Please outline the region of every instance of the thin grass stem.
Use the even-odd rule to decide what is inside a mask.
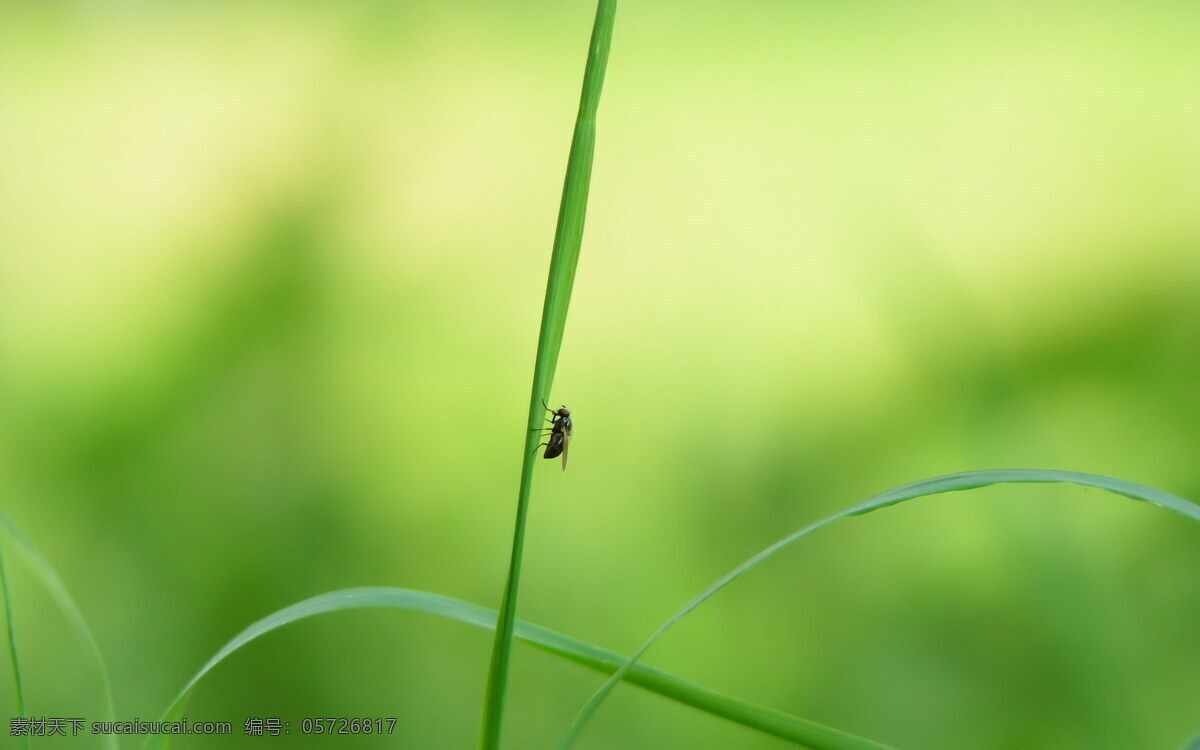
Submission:
[[[617,0],[599,0],[590,44],[580,102],[567,166],[547,284],[530,400],[520,482],[510,562],[496,630],[484,703],[479,745],[482,750],[499,749],[516,617],[516,609],[536,447],[541,438],[535,430],[542,425],[543,412],[542,401],[548,398],[553,383],[582,240],[595,144],[596,118],[610,47]]]
[[[25,703],[18,648],[16,638],[13,610],[8,579],[3,556],[3,549],[0,549],[0,587],[3,591],[3,602],[5,613],[6,631],[14,682],[14,691],[16,706],[16,716],[21,717],[26,717]],[[27,750],[31,746],[27,733],[24,737],[24,745]]]

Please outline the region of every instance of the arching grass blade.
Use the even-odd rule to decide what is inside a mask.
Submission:
[[[602,685],[583,707],[559,745],[559,750],[566,750],[578,737],[585,725],[627,672],[665,632],[686,615],[738,577],[799,539],[838,520],[863,514],[905,501],[936,494],[973,489],[1001,483],[1066,483],[1102,489],[1126,497],[1158,505],[1200,522],[1200,505],[1163,491],[1125,480],[1098,475],[1056,470],[1002,469],[966,472],[925,479],[884,492],[792,533],[758,553],[719,579],[670,618]],[[843,750],[854,746],[834,743],[822,746],[828,750]]]
[[[53,567],[10,519],[0,511],[0,528],[8,535],[0,534],[0,540],[13,542],[3,544],[6,550],[14,550],[21,555],[58,605],[90,656],[98,676],[103,696],[104,720],[112,721],[115,714],[111,685],[106,665],[95,637],[70,593]],[[17,664],[17,655],[13,640],[11,613],[7,593],[8,587],[6,578],[5,583],[6,609],[9,613],[10,644],[13,649],[14,670]],[[108,735],[102,739],[103,745],[111,750],[117,750],[118,742],[114,736]]]
[[[494,610],[434,593],[392,588],[357,588],[326,593],[285,608],[251,625],[232,639],[191,678],[162,717],[163,722],[180,719],[191,694],[203,677],[232,654],[256,639],[286,625],[311,617],[341,610],[367,608],[396,608],[436,615],[482,628],[494,628],[498,617]],[[889,750],[885,746],[857,738],[828,727],[719,693],[639,663],[625,673],[624,678],[631,683],[682,703],[805,747],[820,747],[821,737],[839,737],[851,747],[867,750]],[[572,662],[608,674],[614,673],[627,660],[624,656],[533,624],[518,621],[514,630],[517,639]],[[148,749],[167,750],[171,736],[159,734],[145,743]]]

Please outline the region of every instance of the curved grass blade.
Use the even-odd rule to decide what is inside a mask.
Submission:
[[[325,613],[358,608],[398,608],[436,615],[486,629],[494,629],[497,619],[495,610],[429,592],[380,587],[348,589],[319,595],[276,612],[246,628],[223,647],[188,682],[162,717],[163,721],[179,720],[193,689],[204,676],[227,657],[252,641],[287,624]],[[889,750],[884,746],[809,721],[721,694],[639,663],[623,676],[629,682],[685,704],[803,746],[814,748],[826,747],[825,738],[839,738],[843,746],[859,750]],[[514,630],[516,638],[552,654],[606,674],[614,673],[626,660],[624,656],[533,624],[518,621]],[[171,736],[158,735],[147,741],[146,748],[166,750]]]
[[[1181,750],[1200,750],[1200,734],[1189,741]]]
[[[582,240],[595,144],[596,118],[610,48],[617,0],[599,0],[587,60],[580,102],[566,172],[547,283],[529,407],[511,555],[494,641],[484,702],[479,743],[480,750],[498,750],[506,696],[526,524],[538,436],[543,416],[542,402],[549,397],[562,340]]]
[[[792,533],[753,556],[716,581],[664,623],[591,697],[579,713],[559,745],[559,750],[566,750],[577,738],[588,721],[617,684],[659,638],[677,622],[713,595],[744,573],[799,539],[833,522],[852,516],[860,515],[905,501],[941,493],[974,489],[1000,483],[1066,483],[1102,489],[1122,496],[1155,504],[1200,522],[1200,505],[1163,491],[1125,480],[1098,475],[1055,470],[1002,469],[958,473],[918,481],[884,492]],[[830,743],[830,750],[852,746]]]
[[[65,585],[53,567],[5,514],[0,511],[0,528],[4,529],[13,543],[12,548],[22,553],[25,559],[46,589],[54,599],[81,641],[86,645],[86,649],[94,664],[102,685],[105,713],[104,720],[113,721],[115,712],[110,679],[101,651],[89,626]],[[102,741],[105,747],[115,750],[119,747],[115,736],[106,735]],[[10,640],[12,636],[12,626],[10,613]],[[13,661],[16,669],[16,656],[14,652]]]
[[[3,559],[3,550],[0,546],[0,586],[3,590],[3,602],[5,613],[6,632],[14,682],[14,692],[17,717],[26,717],[24,694],[20,668],[19,651],[17,646],[10,589]],[[27,750],[30,746],[29,734],[25,734],[24,739],[24,745]]]

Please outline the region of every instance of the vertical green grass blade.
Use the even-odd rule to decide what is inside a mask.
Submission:
[[[115,713],[110,679],[99,647],[91,630],[67,588],[53,567],[5,514],[0,511],[0,532],[7,532],[8,539],[0,538],[5,549],[12,549],[22,553],[26,561],[56,602],[91,657],[98,675],[103,694],[104,710],[101,720],[113,721]],[[106,735],[101,741],[103,745],[111,750],[117,750],[119,745],[114,735]],[[12,637],[10,614],[10,643]],[[13,545],[6,543],[11,538]]]
[[[26,717],[24,695],[19,662],[12,606],[9,585],[3,559],[3,549],[0,547],[0,586],[3,590],[3,603],[5,611],[6,630],[14,682],[14,691],[17,717]],[[29,735],[24,735],[24,745],[27,750],[30,746]]]
[[[936,494],[973,489],[1001,483],[1066,483],[1102,489],[1118,495],[1155,504],[1200,522],[1200,505],[1163,491],[1125,480],[1092,474],[1052,470],[1002,469],[958,473],[918,481],[884,492],[792,533],[753,556],[719,579],[670,618],[602,685],[583,707],[559,745],[559,750],[566,750],[577,738],[588,721],[628,671],[657,640],[678,621],[738,577],[801,538],[838,520],[867,513],[905,501]],[[824,750],[850,750],[861,746],[836,740],[820,747]]]
[[[548,278],[532,385],[510,564],[494,641],[484,704],[479,746],[483,750],[498,750],[506,695],[525,531],[538,436],[535,430],[543,424],[542,400],[548,398],[553,382],[578,261],[585,219],[595,141],[596,118],[611,41],[617,0],[599,0],[589,49],[580,104],[568,161]]]

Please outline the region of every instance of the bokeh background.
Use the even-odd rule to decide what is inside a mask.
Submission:
[[[366,584],[418,588],[497,606],[507,563],[527,400],[549,252],[594,5],[589,2],[93,2],[6,2],[0,12],[0,505],[57,567],[93,628],[113,674],[118,716],[151,718],[228,638],[267,613],[323,591]],[[1200,268],[1200,6],[1192,2],[964,3],[627,2],[620,10],[601,115],[589,220],[553,401],[571,406],[578,424],[569,471],[545,461],[536,478],[520,615],[626,654],[707,583],[787,532],[883,489],[943,472],[1015,466],[1084,470],[1132,479],[1198,500]],[[943,495],[851,520],[814,536],[721,593],[666,637],[646,661],[699,683],[906,748],[1175,748],[1200,730],[1200,526],[1151,506],[1084,489],[1039,485]],[[183,738],[176,748],[467,748],[475,744],[491,634],[412,613],[373,611],[331,615],[285,628],[229,659],[199,688],[188,717],[241,723],[247,716],[396,716],[391,738]],[[98,716],[95,682],[82,645],[27,568],[14,558],[11,572],[30,714]],[[580,748],[782,748],[785,744],[624,686],[591,724]],[[549,747],[600,677],[526,648],[517,651],[505,740],[514,748]],[[11,679],[2,679],[0,705],[13,714]]]

